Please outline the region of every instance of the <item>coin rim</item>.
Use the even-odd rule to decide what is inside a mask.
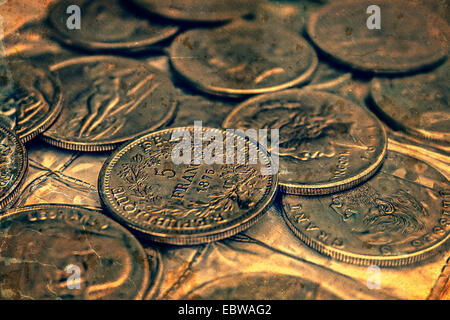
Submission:
[[[86,142],[71,141],[65,138],[61,138],[51,135],[50,131],[44,131],[40,138],[44,141],[59,148],[76,151],[91,152],[96,152],[109,151],[126,142],[133,140],[142,135],[157,130],[170,122],[176,115],[176,111],[178,104],[177,96],[175,90],[176,90],[169,78],[158,70],[147,65],[141,61],[128,58],[106,55],[92,56],[85,56],[68,59],[53,65],[49,68],[52,72],[56,72],[61,69],[72,65],[84,63],[91,63],[97,61],[118,60],[135,64],[142,66],[161,77],[165,78],[166,82],[173,87],[172,93],[173,103],[167,110],[163,112],[165,115],[157,124],[142,131],[134,134],[108,141]],[[61,102],[64,107],[64,95]]]
[[[163,26],[166,31],[157,36],[143,40],[122,42],[113,42],[91,41],[86,40],[82,37],[71,37],[69,33],[63,32],[60,27],[57,22],[58,19],[54,16],[59,7],[65,4],[73,4],[69,1],[58,1],[50,5],[51,6],[48,11],[47,20],[53,28],[51,31],[54,36],[59,40],[70,46],[96,51],[108,50],[121,51],[135,52],[148,49],[148,48],[173,36],[179,31],[179,27],[175,25],[167,26]]]
[[[306,83],[311,80],[319,64],[318,58],[316,53],[310,44],[302,37],[284,29],[283,32],[293,38],[298,38],[296,43],[301,43],[310,51],[311,59],[311,65],[298,77],[283,83],[269,87],[250,89],[237,89],[220,87],[212,85],[206,85],[195,79],[190,78],[188,74],[193,72],[185,72],[190,69],[186,67],[186,64],[180,64],[180,59],[174,59],[177,55],[176,53],[184,38],[188,37],[193,33],[200,33],[204,34],[206,30],[200,29],[192,29],[178,35],[169,47],[169,60],[173,70],[187,83],[199,90],[214,95],[224,97],[233,97],[237,98],[244,97],[251,95],[275,92],[301,84]],[[221,30],[238,29],[243,25],[248,25],[254,28],[258,27],[250,22],[240,21],[235,22],[213,30],[209,30],[206,32],[220,32]],[[275,27],[281,30],[281,27]]]
[[[395,79],[383,78],[373,78],[371,82],[370,89],[370,96],[372,100],[377,111],[384,117],[393,123],[407,133],[418,138],[423,138],[434,142],[443,143],[450,143],[450,132],[446,132],[442,133],[425,130],[406,125],[397,120],[393,117],[387,113],[380,102],[382,101],[381,96],[381,92],[376,92],[378,91],[374,86],[378,86],[382,87],[382,82],[385,80],[393,80]],[[445,139],[446,136],[449,139]]]
[[[0,198],[0,212],[9,209],[9,206],[13,205],[17,199],[19,195],[19,191],[24,182],[26,174],[28,170],[28,155],[25,147],[23,143],[18,136],[4,126],[0,124],[0,131],[3,131],[15,144],[19,161],[22,165],[18,169],[19,172],[16,179],[14,183],[11,187],[9,191],[5,192],[4,196]]]
[[[251,8],[245,10],[241,13],[235,14],[230,14],[226,15],[219,12],[213,13],[207,13],[209,15],[198,18],[191,16],[193,15],[186,14],[186,12],[181,12],[181,14],[173,14],[173,11],[167,8],[163,8],[157,9],[153,4],[147,4],[142,1],[138,0],[130,0],[133,4],[152,14],[155,14],[159,16],[164,18],[181,22],[213,23],[218,22],[226,22],[246,15],[252,12],[254,10]]]
[[[156,271],[154,274],[154,279],[155,279],[151,284],[149,280],[149,287],[146,291],[144,296],[143,297],[144,300],[152,300],[156,299],[158,292],[159,294],[160,287],[162,283],[164,266],[162,255],[159,249],[158,249],[154,247],[145,246],[147,247],[142,246],[144,247],[144,251],[151,249],[155,254],[155,260],[157,260],[158,261]],[[152,275],[152,272],[151,267],[150,270],[150,275]],[[147,263],[148,261],[148,255],[146,251],[147,257]],[[150,265],[148,262],[149,266],[150,267]]]
[[[48,104],[52,111],[40,122],[33,127],[26,130],[23,134],[19,135],[19,138],[24,144],[31,140],[44,131],[54,123],[60,114],[62,110],[62,93],[59,78],[55,77],[48,72],[41,68],[32,65],[33,68],[39,69],[45,72],[47,77],[52,83],[53,87],[55,90],[56,103]]]
[[[137,293],[133,300],[138,300],[143,298],[146,291],[149,285],[151,285],[150,280],[150,270],[146,252],[142,245],[131,232],[122,226],[122,225],[105,215],[102,210],[91,208],[84,207],[84,206],[68,204],[52,203],[46,203],[44,204],[37,204],[29,205],[11,210],[0,216],[0,226],[3,221],[12,216],[24,215],[28,212],[34,210],[50,210],[59,208],[64,209],[71,209],[90,212],[92,214],[102,215],[104,219],[110,223],[113,221],[113,226],[117,229],[126,234],[130,240],[134,241],[137,249],[141,252],[141,256],[144,258],[145,264],[143,272],[144,277],[143,281],[139,282],[143,286]]]
[[[393,256],[379,256],[364,254],[359,254],[332,247],[331,245],[326,245],[317,240],[312,236],[308,236],[298,228],[295,225],[289,218],[282,199],[281,198],[280,208],[282,212],[283,219],[289,228],[294,234],[298,238],[305,244],[319,253],[325,256],[330,257],[338,261],[361,266],[365,266],[376,265],[382,267],[399,267],[409,265],[413,265],[426,259],[434,255],[450,238],[450,231],[448,231],[446,236],[432,245],[422,250],[413,252],[408,254],[404,254]],[[445,177],[442,173],[429,163],[407,154],[397,151],[389,150],[389,152],[398,153],[405,155],[425,163],[444,177]],[[282,195],[283,198],[290,195]]]
[[[98,181],[98,192],[102,204],[115,219],[124,223],[130,228],[138,232],[150,240],[155,242],[176,245],[194,245],[206,243],[219,240],[230,237],[242,231],[247,229],[261,219],[269,208],[275,199],[278,183],[278,174],[268,176],[272,182],[270,187],[260,199],[265,199],[258,211],[253,212],[240,222],[219,230],[203,231],[201,233],[185,234],[173,234],[157,232],[148,230],[124,218],[120,210],[118,214],[111,199],[111,193],[107,194],[105,188],[112,188],[107,184],[109,183],[110,173],[114,165],[123,154],[134,147],[142,141],[146,140],[151,136],[159,136],[178,130],[193,130],[194,127],[181,127],[165,129],[159,131],[144,135],[122,146],[113,152],[104,163],[99,174]],[[208,129],[223,132],[223,129],[203,127],[203,129]],[[258,143],[258,149],[262,147]]]
[[[251,271],[247,272],[243,271],[243,272],[234,273],[221,276],[217,278],[214,278],[206,282],[202,283],[198,285],[187,293],[183,295],[182,300],[195,300],[195,293],[199,291],[206,290],[216,287],[221,287],[215,284],[224,284],[224,281],[238,277],[242,280],[246,280],[250,277],[260,277],[267,278],[267,276],[278,277],[284,277],[284,280],[295,278],[296,280],[300,280],[300,282],[307,283],[318,284],[321,289],[327,293],[332,295],[339,299],[339,300],[343,300],[343,297],[332,289],[325,286],[322,286],[319,280],[315,280],[311,277],[305,275],[301,276],[293,274],[285,273],[281,273],[278,271],[273,272],[263,271]],[[200,300],[205,300],[205,297],[201,298],[200,296]],[[220,300],[219,298],[214,300]]]
[[[259,100],[265,100],[270,95],[288,94],[293,93],[299,95],[320,93],[335,97],[351,103],[360,108],[362,112],[367,114],[368,117],[373,119],[376,124],[380,127],[384,138],[384,145],[380,154],[370,166],[365,170],[346,179],[330,183],[313,184],[287,183],[283,182],[280,176],[278,185],[281,192],[283,193],[295,195],[324,195],[349,189],[367,180],[376,173],[383,163],[387,154],[388,140],[386,130],[380,121],[367,109],[343,97],[327,92],[305,87],[301,89],[295,88],[267,94],[259,95],[244,101],[236,106],[230,113],[223,122],[222,127],[226,128],[230,127],[228,122],[234,117],[243,109],[249,105],[259,102]]]
[[[428,56],[419,62],[406,62],[402,64],[392,64],[390,67],[373,65],[371,66],[366,63],[366,65],[359,63],[358,59],[350,60],[346,59],[346,55],[339,54],[337,50],[328,50],[327,47],[316,34],[316,27],[319,17],[328,14],[334,15],[342,8],[355,4],[355,0],[341,0],[331,2],[311,13],[305,27],[305,29],[309,37],[320,51],[336,61],[353,69],[360,70],[366,72],[378,74],[402,74],[421,70],[437,64],[446,59],[449,51],[442,48],[431,57]],[[424,10],[421,15],[427,14],[432,15],[434,20],[439,20],[439,23],[446,25],[444,20],[439,16],[424,6],[418,4],[421,10]],[[394,4],[397,2],[382,0],[382,1]],[[407,1],[402,1],[406,5],[403,7],[407,7]]]

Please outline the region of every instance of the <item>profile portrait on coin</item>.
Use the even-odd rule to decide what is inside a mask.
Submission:
[[[386,267],[393,267],[416,263],[438,253],[450,236],[450,227],[447,204],[449,183],[447,178],[432,166],[407,154],[389,150],[388,156],[380,170],[366,182],[348,190],[324,196],[313,196],[282,195],[283,216],[290,229],[305,243],[321,253],[338,260],[359,265],[376,265]]]
[[[382,163],[386,150],[386,139],[385,132],[378,120],[363,108],[350,101],[332,94],[304,88],[306,89],[291,89],[257,96],[249,99],[240,104],[228,115],[223,124],[224,128],[236,128],[246,130],[252,128],[279,130],[279,151],[273,151],[268,147],[269,151],[278,153],[280,157],[280,187],[283,192],[298,194],[324,194],[348,188],[368,178]]]
[[[368,183],[358,188],[351,190],[346,194],[339,194],[333,195],[330,206],[337,214],[341,215],[342,219],[346,224],[351,225],[352,232],[356,233],[363,240],[371,245],[384,245],[401,241],[408,241],[415,232],[423,230],[425,226],[421,219],[429,215],[424,206],[405,190],[399,189],[388,195],[382,196],[373,188]]]

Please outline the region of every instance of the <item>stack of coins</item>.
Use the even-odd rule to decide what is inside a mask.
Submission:
[[[0,299],[157,299],[165,273],[163,262],[167,248],[197,246],[229,239],[259,223],[271,207],[300,242],[338,263],[389,268],[426,263],[430,257],[449,254],[445,246],[450,236],[450,127],[448,42],[449,26],[432,5],[401,1],[361,1],[165,0],[62,0],[52,3],[44,20],[31,22],[3,40],[7,56],[4,68],[13,78],[1,77],[0,171]],[[184,298],[229,299],[339,299],[339,294],[321,287],[319,282],[275,270],[220,277],[188,292]],[[35,196],[37,185],[52,175],[89,191],[96,204],[84,202],[77,193],[68,195],[63,186],[51,187],[46,195]],[[68,158],[61,168],[70,167],[80,155],[91,158],[67,176],[56,168],[56,158]],[[29,149],[46,161],[30,160],[31,172],[27,172]],[[25,281],[23,273],[32,269],[33,281]],[[37,168],[48,172],[39,178]],[[257,288],[253,296],[247,288]],[[261,280],[270,287],[260,288]]]

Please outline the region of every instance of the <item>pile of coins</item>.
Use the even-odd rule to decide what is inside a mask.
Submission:
[[[308,246],[333,260],[363,266],[396,267],[415,264],[441,252],[450,236],[450,130],[448,42],[449,26],[436,10],[414,1],[376,1],[381,10],[381,28],[368,28],[366,11],[372,1],[349,1],[177,0],[60,0],[50,6],[46,19],[23,27],[22,39],[6,38],[7,68],[1,71],[0,174],[0,299],[153,299],[164,274],[160,249],[165,246],[192,246],[230,238],[254,226],[273,205],[293,234]],[[22,206],[18,200],[28,169],[27,147],[39,139],[57,150],[108,155],[98,174],[98,199],[103,209],[69,203],[48,203]],[[315,298],[292,289],[288,297],[279,296],[279,289],[261,288],[257,297],[241,293],[267,279],[276,288],[284,281],[308,287],[315,284],[291,275],[258,273],[216,280],[185,298]],[[236,161],[197,162],[194,142],[198,135],[204,151],[214,140],[211,136],[229,138],[237,144],[235,152],[256,150],[253,156],[261,161]],[[444,170],[404,152],[394,151],[388,146],[396,138],[438,155],[444,164]],[[280,135],[275,149],[272,135],[265,145],[237,132],[276,130]],[[187,163],[174,161],[174,150],[180,142],[173,137],[185,138],[194,155]],[[326,299],[338,298],[322,287],[319,296]],[[68,15],[70,6],[80,8],[80,17]],[[37,32],[35,28],[43,28],[41,39],[25,35]],[[81,19],[79,28],[69,28],[71,19]],[[153,62],[155,57],[166,57],[168,65]],[[230,283],[240,294],[229,294]],[[213,153],[223,160],[225,152]],[[275,167],[272,154],[280,160]],[[193,126],[199,120],[205,127]]]

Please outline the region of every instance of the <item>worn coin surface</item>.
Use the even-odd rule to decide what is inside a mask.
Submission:
[[[382,114],[395,123],[395,125],[413,135],[442,142],[450,143],[450,64],[448,62],[434,70],[426,73],[408,77],[394,78],[376,78],[372,81],[371,92],[372,98]]]
[[[19,188],[23,181],[28,167],[28,161],[26,149],[16,134],[15,134],[8,129],[1,125],[0,126],[0,211],[5,209],[17,199]]]
[[[290,89],[284,91],[262,95],[248,100],[239,105],[232,111],[224,122],[223,127],[237,129],[279,129],[279,141],[278,152],[273,150],[272,136],[268,144],[269,150],[279,155],[280,168],[279,172],[280,186],[281,191],[294,194],[314,195],[331,193],[347,189],[367,179],[379,168],[383,161],[386,153],[387,141],[385,130],[377,119],[373,115],[363,108],[350,101],[330,93],[311,90]]]
[[[155,44],[174,35],[178,30],[177,26],[165,24],[152,20],[147,17],[143,17],[127,8],[125,2],[120,0],[63,0],[55,3],[49,11],[49,20],[51,24],[55,29],[57,38],[69,45],[75,46],[91,50],[105,50],[138,51],[146,49]],[[72,11],[67,12],[72,5],[77,5],[81,12],[79,29],[69,28],[69,24],[74,23],[75,18],[71,18]]]
[[[137,5],[149,11],[170,19],[193,22],[218,22],[225,21],[240,17],[253,11],[261,0],[186,0],[168,0],[164,1],[156,0],[131,0]]]
[[[166,127],[171,128],[190,126],[194,125],[194,121],[202,121],[202,125],[206,127],[216,128],[220,128],[227,115],[233,110],[235,103],[224,100],[212,99],[209,97],[195,94],[185,93],[180,90],[178,93],[177,98],[178,104],[176,114],[172,122]]]
[[[236,274],[220,278],[207,283],[195,289],[186,295],[183,299],[198,300],[339,300],[340,298],[323,287],[319,283],[299,277],[290,275],[260,272],[262,273],[250,273]]]
[[[62,82],[63,102],[63,110],[56,121],[43,135],[43,139],[47,142],[62,148],[83,151],[100,151],[111,150],[119,144],[143,134],[153,131],[167,123],[172,119],[177,104],[174,92],[175,90],[169,78],[144,63],[135,60],[104,56],[92,56],[71,59],[52,66],[52,70],[58,75]]]
[[[8,299],[141,299],[149,283],[149,267],[144,250],[137,240],[124,228],[98,211],[90,210],[78,206],[45,204],[25,207],[9,212],[0,218],[0,237],[2,244],[0,251],[0,281],[1,285],[0,298]]]
[[[15,108],[16,119],[15,128],[15,132],[24,143],[30,140],[47,128],[53,123],[59,114],[62,106],[61,102],[62,96],[59,81],[51,75],[48,71],[32,66],[24,61],[14,60],[8,62],[13,81],[12,90],[7,94],[0,93],[0,101],[3,109],[6,106]]]
[[[226,149],[227,156],[234,152],[234,160],[226,165],[225,150],[213,149],[217,161],[222,160],[223,164],[218,163],[206,164],[205,160],[196,161],[202,154],[198,147],[202,147],[204,154],[216,144],[211,141],[221,143],[221,138],[227,138],[224,130],[202,128],[187,127],[163,130],[140,137],[115,151],[104,164],[99,176],[99,192],[102,201],[112,216],[154,241],[179,245],[195,244],[218,240],[231,236],[253,225],[265,212],[272,200],[277,187],[277,176],[264,173],[262,169],[272,170],[273,166],[267,157],[267,153],[248,140],[236,135],[229,135],[230,140],[235,139],[233,146]],[[184,155],[188,157],[184,163],[179,163],[174,156],[179,154],[180,140],[183,137],[194,137],[195,141],[182,140],[187,143]],[[237,164],[238,154],[236,150],[245,151],[244,161]],[[248,156],[253,149],[261,161]],[[206,134],[212,134],[216,140],[210,140]],[[250,163],[255,160],[255,164]]]
[[[381,12],[381,22],[380,29],[370,29],[367,25],[373,17],[366,12],[370,6],[374,5],[373,1],[365,0],[359,1],[345,0],[343,1],[335,1],[310,15],[307,28],[310,37],[319,48],[339,61],[353,68],[376,73],[398,73],[416,70],[435,63],[445,57],[448,53],[449,45],[447,40],[449,29],[448,25],[439,16],[418,4],[410,1],[402,0],[397,1],[381,0],[376,3]]]
[[[398,152],[389,151],[389,155],[380,171],[371,179],[362,185],[348,191],[327,196],[313,197],[306,197],[290,195],[283,196],[282,200],[285,220],[293,232],[308,245],[321,253],[342,261],[362,265],[399,266],[418,262],[436,252],[450,237],[450,212],[448,204],[450,199],[450,182],[438,171],[426,163]]]
[[[188,82],[200,90],[217,95],[236,97],[276,91],[297,85],[306,81],[311,77],[318,63],[317,57],[311,46],[299,36],[276,26],[247,22],[240,20],[220,28],[210,30],[198,29],[188,31],[178,36],[173,42],[170,48],[170,56],[171,62],[176,71]]]

